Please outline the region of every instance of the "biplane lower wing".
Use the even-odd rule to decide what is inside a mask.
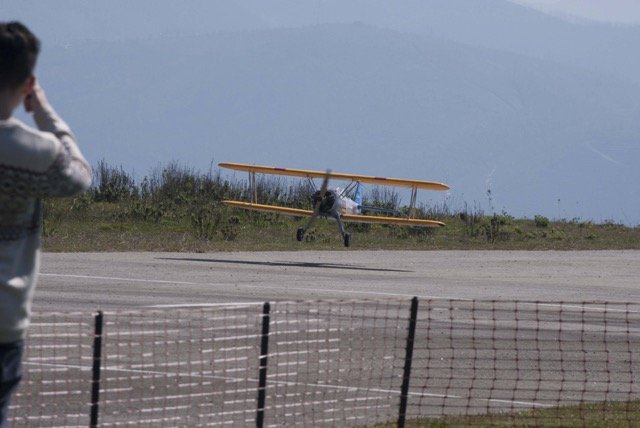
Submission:
[[[222,202],[228,206],[249,210],[255,211],[266,212],[298,217],[307,217],[313,215],[313,211],[309,210],[300,209],[285,207],[252,203],[238,201],[226,200]]]
[[[404,225],[424,227],[438,227],[445,226],[445,223],[433,220],[415,219],[408,218],[390,217],[361,215],[344,214],[340,216],[342,220],[350,222],[372,223],[387,224]],[[313,211],[301,209],[269,205],[250,203],[238,201],[232,201],[228,200],[223,202],[225,205],[248,210],[273,213],[297,217],[308,217],[313,215]]]
[[[397,217],[372,216],[366,215],[359,215],[345,214],[341,215],[341,219],[345,221],[352,222],[371,223],[388,224],[403,225],[425,227],[440,227],[445,226],[445,223],[433,220],[417,219]]]

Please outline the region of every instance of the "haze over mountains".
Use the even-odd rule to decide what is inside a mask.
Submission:
[[[57,107],[73,126],[91,162],[103,159],[144,176],[151,167],[174,160],[206,171],[212,161],[233,161],[436,180],[451,184],[450,194],[421,195],[438,203],[481,205],[487,212],[504,210],[513,215],[612,220],[634,225],[640,223],[640,197],[636,184],[640,179],[640,58],[635,52],[640,41],[640,27],[567,22],[503,0],[415,0],[393,3],[369,0],[304,2],[290,0],[218,2],[191,1],[188,8],[171,1],[137,2],[135,11],[122,0],[91,4],[63,0],[46,16],[59,24],[57,29],[37,11],[22,8],[12,16],[32,23],[45,42],[40,77]],[[153,6],[157,13],[145,15],[144,6]]]

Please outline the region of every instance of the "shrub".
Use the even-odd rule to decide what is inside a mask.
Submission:
[[[510,239],[511,235],[509,232],[502,230],[502,227],[509,224],[513,221],[513,217],[510,216],[505,213],[501,214],[502,215],[495,214],[487,220],[484,220],[481,226],[486,237],[487,241],[493,243],[497,241],[506,241]]]
[[[221,231],[223,239],[226,241],[234,241],[239,233],[239,225],[240,221],[238,216],[232,216],[227,219],[227,224],[223,226]]]
[[[204,206],[191,215],[191,224],[195,235],[199,238],[209,241],[214,238],[218,230],[221,219],[221,213],[209,206]]]
[[[129,198],[137,193],[137,190],[134,179],[121,168],[115,168],[110,166],[102,159],[94,170],[94,187],[90,190],[94,200],[101,202],[117,202]]]
[[[458,214],[460,219],[465,225],[464,230],[465,235],[472,237],[476,237],[480,234],[482,229],[481,222],[484,216],[484,212],[479,206],[475,205],[472,210],[466,202],[464,210]]]
[[[548,218],[544,216],[540,215],[535,215],[534,218],[534,222],[535,226],[540,228],[544,228],[548,227],[550,223]]]
[[[371,230],[372,226],[372,224],[368,223],[363,223],[356,222],[352,223],[346,223],[345,225],[345,229],[351,232],[362,233],[367,233]]]
[[[400,196],[397,190],[382,186],[376,186],[364,194],[363,203],[365,205],[369,205],[392,210],[398,210],[400,201]]]
[[[56,235],[66,215],[65,208],[59,201],[51,200],[44,200],[42,204],[43,216],[43,220],[42,229],[44,237],[50,237]]]
[[[90,207],[92,202],[92,196],[88,193],[83,193],[71,199],[71,203],[70,208],[71,211],[79,211],[77,212],[86,211]]]

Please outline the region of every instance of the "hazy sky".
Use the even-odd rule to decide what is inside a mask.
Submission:
[[[513,215],[622,221],[631,225],[640,224],[640,187],[628,184],[640,182],[640,121],[640,61],[635,53],[640,42],[640,0],[328,0],[191,0],[179,3],[174,0],[58,0],[54,3],[32,0],[0,0],[0,16],[25,21],[45,43],[38,72],[51,100],[73,127],[87,157],[95,165],[101,159],[143,176],[156,167],[174,161],[207,172],[213,160],[286,166],[445,181],[453,187],[444,204],[455,209],[467,203],[493,213],[503,209]],[[583,25],[582,20],[593,20],[618,23],[613,25]],[[550,18],[529,8],[534,6],[566,20]],[[419,195],[440,204],[439,195]]]
[[[600,21],[607,21],[630,24],[640,24],[640,0],[510,0],[516,3],[528,5],[539,9],[548,12],[573,15],[584,18]]]

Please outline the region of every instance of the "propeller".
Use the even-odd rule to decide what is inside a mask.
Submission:
[[[317,217],[320,213],[320,209],[321,205],[324,200],[328,187],[328,182],[330,177],[331,171],[331,170],[328,169],[324,177],[321,187],[320,191],[319,198],[314,207],[314,216]]]
[[[320,210],[328,189],[328,184],[331,173],[331,169],[328,169],[325,175],[321,186],[318,200],[315,203],[313,213],[309,218],[304,228],[298,228],[297,233],[297,240],[302,241],[304,237],[304,233],[310,228],[311,228],[317,218],[320,214]]]

